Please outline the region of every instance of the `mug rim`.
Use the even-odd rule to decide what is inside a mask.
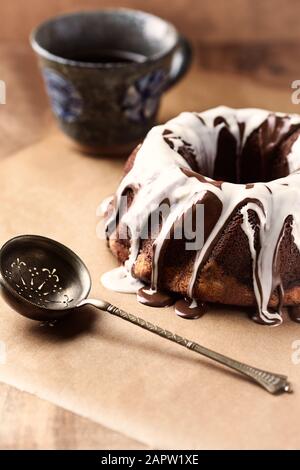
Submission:
[[[148,64],[164,58],[174,51],[179,41],[180,35],[176,27],[170,22],[156,15],[138,9],[122,8],[102,8],[104,9],[90,10],[82,10],[65,13],[51,17],[37,25],[31,32],[29,37],[29,41],[32,48],[37,54],[43,58],[60,64],[65,65],[83,68],[105,69],[129,67],[137,67],[141,65]],[[68,59],[52,53],[38,43],[37,35],[41,29],[55,20],[57,20],[69,17],[78,16],[85,14],[92,15],[97,13],[129,13],[141,15],[158,19],[167,25],[173,31],[175,40],[173,45],[172,45],[161,53],[160,52],[147,57],[145,61],[141,62],[124,63],[120,62],[85,62],[78,60]]]

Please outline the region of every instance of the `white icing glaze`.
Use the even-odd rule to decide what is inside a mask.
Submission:
[[[118,209],[122,194],[128,186],[139,188],[129,209],[122,217],[122,222],[128,226],[131,234],[131,245],[129,258],[126,262],[126,272],[131,272],[139,252],[141,228],[146,224],[153,208],[157,208],[162,201],[168,199],[171,207],[171,211],[153,245],[152,290],[157,287],[159,273],[157,268],[162,247],[166,237],[175,221],[189,208],[203,197],[207,191],[214,193],[222,203],[222,211],[220,216],[203,246],[196,254],[188,291],[189,296],[193,299],[193,292],[201,264],[209,251],[211,244],[225,225],[227,220],[242,201],[252,199],[240,209],[243,216],[242,228],[249,239],[249,247],[253,262],[253,286],[260,317],[266,324],[281,320],[280,312],[269,312],[268,307],[269,299],[274,289],[273,264],[286,218],[293,214],[293,234],[296,245],[300,248],[300,212],[299,208],[300,192],[300,174],[296,172],[286,177],[267,183],[256,183],[251,189],[242,184],[222,183],[221,187],[210,183],[213,173],[220,131],[226,125],[237,142],[237,148],[241,149],[253,131],[258,128],[267,118],[283,117],[283,132],[288,132],[292,125],[300,123],[300,117],[296,115],[286,115],[258,109],[233,109],[222,106],[200,113],[182,113],[162,126],[156,126],[149,132],[137,154],[132,168],[122,181],[116,193],[116,205]],[[198,166],[206,177],[207,182],[199,181],[196,177],[186,176],[180,168],[189,168],[188,162],[177,152],[183,140],[193,149]],[[254,233],[248,219],[248,209],[254,210],[260,221],[259,231],[261,248],[258,254],[254,247]],[[291,152],[287,158],[290,171],[300,168],[300,137],[293,144]],[[114,282],[107,276],[104,280],[106,286],[124,292],[122,285],[115,277]],[[215,118],[221,116],[226,122],[222,121],[215,126]],[[166,138],[173,143],[173,150],[164,138]],[[107,226],[113,221],[115,214],[107,222]],[[240,130],[241,124],[245,127],[242,136]]]

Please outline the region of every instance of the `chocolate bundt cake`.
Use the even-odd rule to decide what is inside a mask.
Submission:
[[[106,207],[106,232],[110,249],[123,266],[103,276],[102,281],[106,287],[125,292],[138,292],[138,300],[152,306],[170,305],[173,301],[177,313],[188,318],[200,316],[209,302],[249,307],[254,319],[264,324],[275,325],[282,322],[282,307],[287,307],[293,320],[300,321],[300,201],[300,116],[277,113],[259,109],[233,109],[226,107],[218,107],[201,113],[183,113],[165,124],[153,128],[139,147],[132,153],[127,162],[124,177],[114,197]]]

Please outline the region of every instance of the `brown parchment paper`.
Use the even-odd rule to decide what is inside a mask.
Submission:
[[[0,298],[0,340],[6,344],[7,362],[0,365],[0,380],[32,393],[155,448],[300,448],[298,425],[300,417],[300,366],[292,362],[292,343],[300,337],[300,328],[287,320],[280,328],[265,328],[250,322],[242,311],[228,309],[212,311],[200,320],[189,322],[175,316],[172,309],[150,309],[137,303],[134,296],[118,294],[105,290],[99,280],[102,273],[116,265],[103,240],[96,236],[97,217],[95,213],[101,200],[115,190],[122,172],[124,159],[92,158],[78,153],[66,138],[58,132],[0,161],[0,243],[17,234],[35,233],[55,238],[69,246],[81,256],[91,271],[93,282],[92,296],[105,298],[126,310],[221,352],[256,366],[289,375],[295,394],[274,397],[233,372],[109,315],[88,308],[54,327],[45,327],[16,315]],[[234,106],[262,106],[273,109],[297,111],[290,103],[290,90],[270,89],[236,77],[201,73],[195,68],[183,83],[165,97],[160,119],[165,120],[183,110],[199,110],[222,103]],[[16,112],[23,123],[25,119],[21,108],[16,108]]]

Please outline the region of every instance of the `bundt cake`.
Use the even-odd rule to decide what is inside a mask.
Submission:
[[[254,320],[264,324],[276,325],[282,322],[282,308],[287,306],[292,319],[300,322],[300,212],[300,116],[283,114],[259,109],[233,109],[221,106],[201,113],[183,113],[165,124],[154,127],[130,156],[125,167],[125,174],[115,195],[106,206],[105,222],[109,248],[123,266],[103,275],[102,282],[106,287],[125,292],[138,292],[138,300],[148,305],[163,306],[175,303],[175,312],[187,318],[200,317],[210,302],[248,307]],[[190,229],[187,234],[182,228],[187,221]]]

